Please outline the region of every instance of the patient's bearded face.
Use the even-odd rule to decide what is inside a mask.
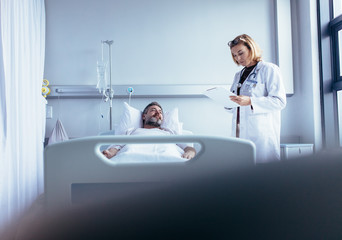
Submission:
[[[151,118],[145,120],[145,124],[148,125],[152,126],[159,127],[161,126],[162,120],[159,119],[155,117],[151,117]]]
[[[163,119],[163,114],[161,108],[157,106],[151,106],[145,115],[145,125],[147,125],[156,127],[160,127],[162,123]]]

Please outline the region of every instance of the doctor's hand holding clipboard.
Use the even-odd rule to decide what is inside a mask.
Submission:
[[[240,96],[234,95],[230,95],[229,97],[231,101],[235,103],[239,106],[247,106],[251,105],[251,100],[249,96],[243,96],[245,95]]]

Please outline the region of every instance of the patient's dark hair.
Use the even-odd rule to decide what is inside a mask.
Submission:
[[[149,108],[149,107],[153,106],[157,106],[161,108],[162,112],[163,110],[161,106],[158,102],[151,102],[151,103],[147,105],[143,111],[143,114],[146,114]]]

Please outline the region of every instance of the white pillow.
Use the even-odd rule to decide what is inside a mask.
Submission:
[[[161,125],[161,129],[162,128],[168,129],[173,131],[177,134],[181,135],[182,133],[182,123],[179,122],[178,112],[178,108],[174,108],[174,109],[168,112],[164,112],[164,119]]]
[[[137,128],[141,128],[142,126],[142,112],[136,108],[132,107],[125,102],[124,103],[124,111],[119,123],[116,129],[115,130],[115,135],[125,135],[128,129]],[[164,112],[164,118],[163,122],[161,126],[163,128],[169,129],[177,134],[182,134],[182,123],[179,122],[178,113],[178,108],[174,108],[174,109],[168,112]]]
[[[128,129],[135,128],[140,128],[142,125],[142,112],[139,110],[132,107],[125,102],[124,103],[124,110],[123,114],[117,127],[115,130],[115,135],[125,135]]]

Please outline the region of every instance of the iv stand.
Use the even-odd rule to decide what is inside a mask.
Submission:
[[[110,130],[112,130],[112,102],[114,95],[114,91],[112,88],[112,54],[111,45],[113,44],[113,40],[107,40],[101,42],[104,43],[108,45],[109,47],[109,81],[110,79],[109,88],[108,86],[104,94],[106,98],[106,101],[109,100],[110,107],[109,111],[110,121]]]

